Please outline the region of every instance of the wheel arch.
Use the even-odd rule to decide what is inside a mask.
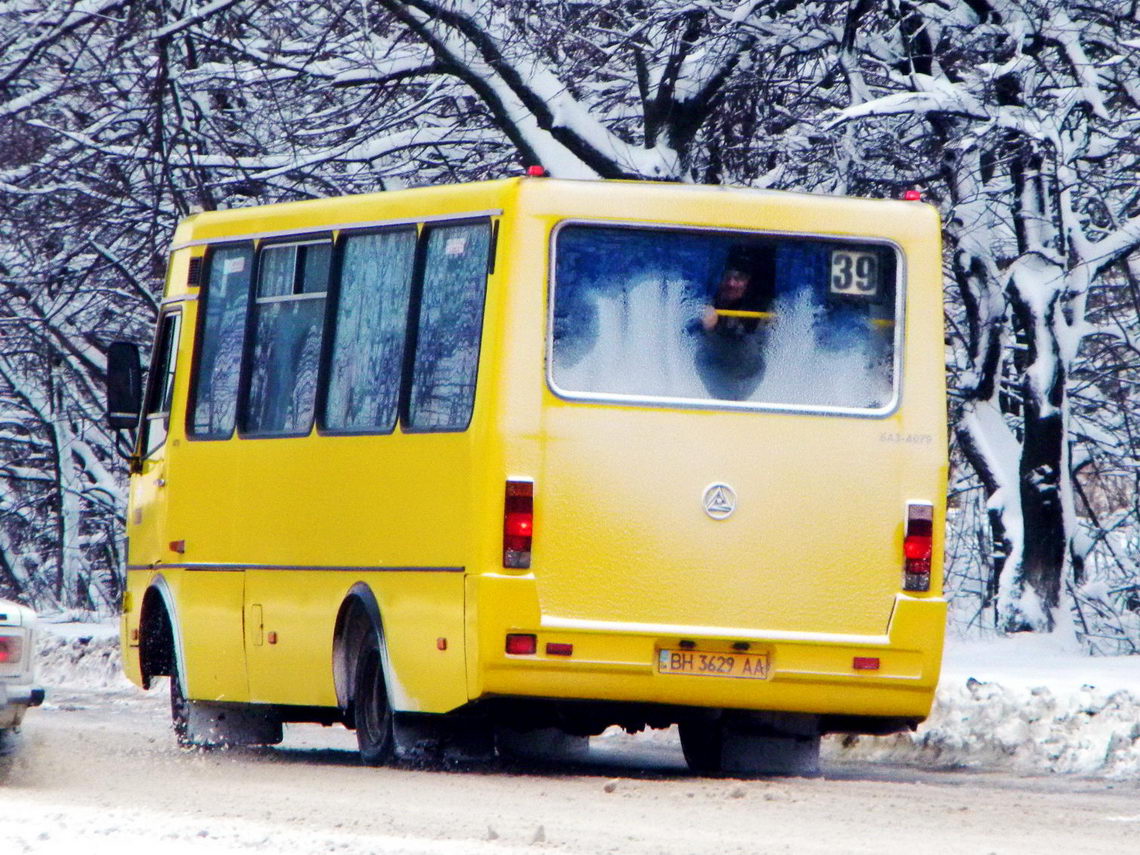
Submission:
[[[181,636],[173,595],[166,580],[162,575],[157,575],[144,594],[141,608],[139,629],[139,658],[143,687],[149,689],[152,677],[182,675],[185,671],[180,666],[183,660],[181,648]]]
[[[373,590],[367,583],[357,582],[347,592],[338,611],[334,630],[333,649],[333,675],[337,701],[348,725],[354,724],[352,704],[356,689],[355,685],[357,662],[362,640],[370,633],[375,634],[380,652],[385,682],[391,687],[391,672],[380,604]]]

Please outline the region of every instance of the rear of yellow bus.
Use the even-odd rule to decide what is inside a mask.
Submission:
[[[500,235],[502,298],[494,301],[484,362],[500,368],[486,381],[503,446],[487,460],[485,489],[503,513],[503,537],[493,530],[482,547],[485,571],[468,574],[468,695],[513,711],[520,722],[548,722],[582,734],[616,722],[630,729],[678,723],[689,764],[707,771],[805,771],[815,764],[821,732],[885,733],[911,727],[928,715],[939,672],[945,615],[941,593],[946,451],[939,222],[930,205],[708,188],[527,179]]]

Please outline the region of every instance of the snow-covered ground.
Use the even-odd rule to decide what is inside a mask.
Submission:
[[[878,738],[829,738],[824,746],[825,760],[896,763],[934,767],[972,766],[1035,773],[1067,773],[1114,778],[1140,778],[1140,657],[1087,657],[1070,642],[1052,637],[1025,636],[981,641],[948,640],[938,698],[930,718],[914,733]],[[48,704],[74,690],[100,690],[128,696],[135,691],[120,672],[116,624],[45,623],[40,643],[39,678],[49,689]],[[658,733],[643,737],[656,741],[672,737]]]

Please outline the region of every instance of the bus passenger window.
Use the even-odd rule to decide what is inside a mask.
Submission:
[[[199,354],[196,363],[188,432],[196,438],[229,438],[235,426],[236,406],[244,340],[252,263],[252,247],[248,245],[220,247],[209,254],[206,283],[202,298],[205,304],[201,315]]]
[[[706,402],[803,409],[882,411],[891,406],[897,391],[896,355],[900,339],[897,249],[881,243],[755,233],[601,226],[570,224],[556,232],[549,372],[553,389],[571,396],[699,404]]]
[[[415,431],[444,431],[465,430],[470,421],[474,399],[481,335],[491,226],[485,223],[434,227],[428,233],[406,428]]]
[[[330,241],[265,246],[261,251],[254,314],[254,336],[244,430],[255,435],[302,435],[309,432],[313,422],[331,250]]]
[[[145,456],[151,455],[166,439],[172,401],[180,314],[170,313],[163,317],[161,322],[148,383],[143,429],[142,446]]]
[[[396,421],[405,343],[410,290],[413,274],[417,232],[413,229],[351,235],[344,240],[327,392],[321,426],[329,431],[390,432]]]

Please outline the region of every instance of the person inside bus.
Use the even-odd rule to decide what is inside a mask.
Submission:
[[[706,306],[700,319],[702,328],[707,332],[716,331],[723,335],[739,335],[754,332],[758,324],[758,319],[719,315],[718,310],[746,310],[749,306],[748,299],[751,295],[752,274],[743,264],[730,262],[723,274],[712,303]]]
[[[743,251],[737,250],[729,254],[709,305],[704,306],[699,319],[699,341],[697,353],[697,369],[710,394],[717,398],[729,400],[746,400],[759,384],[763,368],[763,337],[758,331],[761,294],[756,279],[757,262]],[[740,316],[729,312],[758,313],[753,316]]]

